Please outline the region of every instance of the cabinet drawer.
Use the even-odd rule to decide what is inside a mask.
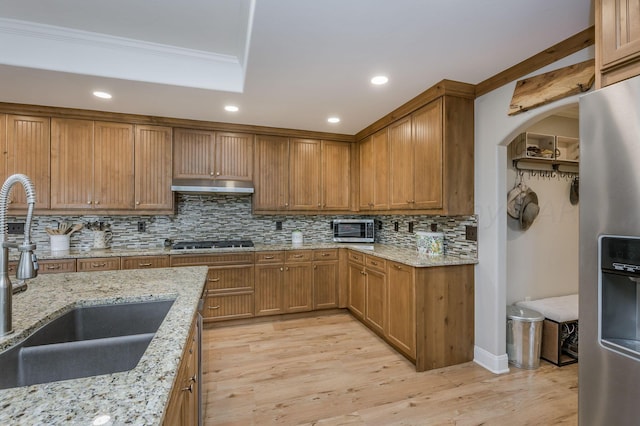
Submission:
[[[237,264],[252,264],[254,261],[254,255],[251,251],[250,253],[231,253],[209,254],[171,255],[171,266],[191,266],[206,265],[211,266]]]
[[[133,256],[129,257],[123,257],[121,260],[121,269],[139,269],[158,268],[169,267],[170,263],[169,256]]]
[[[322,261],[323,260],[337,260],[338,258],[338,249],[327,249],[325,250],[314,250],[313,253],[313,259]]]
[[[95,271],[120,270],[120,257],[107,257],[103,258],[93,258],[77,259],[77,272],[90,271]]]
[[[297,250],[293,251],[286,252],[286,263],[295,262],[307,262],[312,260],[313,255],[313,251],[309,250]]]
[[[39,265],[38,273],[40,274],[57,273],[76,272],[76,259],[66,259],[64,260],[42,260],[38,261]],[[15,264],[12,269],[10,266],[10,272],[15,272]]]
[[[205,295],[209,295],[231,290],[236,291],[242,290],[249,291],[253,291],[254,285],[254,266],[235,266],[233,267],[211,267],[208,272],[207,280],[205,288]]]
[[[355,263],[359,264],[364,265],[364,261],[365,255],[361,253],[355,252],[350,250],[349,252],[348,259],[351,263]]]
[[[203,315],[204,319],[220,320],[225,319],[253,317],[254,297],[253,293],[247,292],[234,294],[213,296],[206,297],[204,302]]]
[[[384,272],[386,269],[386,261],[383,259],[376,257],[370,256],[366,256],[365,259],[365,264],[367,268],[377,270]]]
[[[285,251],[265,251],[256,253],[256,263],[264,264],[265,263],[284,263],[285,259]]]

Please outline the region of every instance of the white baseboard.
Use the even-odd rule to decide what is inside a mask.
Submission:
[[[504,374],[509,372],[508,359],[507,354],[499,355],[495,355],[475,345],[474,350],[474,362],[478,364],[484,368],[496,374]]]

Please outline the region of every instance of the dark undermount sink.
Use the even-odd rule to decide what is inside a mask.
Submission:
[[[0,389],[4,389],[29,385],[125,371],[132,369],[136,366],[175,300],[154,301],[79,307],[46,324],[22,342],[0,353]]]

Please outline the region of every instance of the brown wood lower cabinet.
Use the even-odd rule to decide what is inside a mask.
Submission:
[[[416,308],[415,285],[415,268],[395,262],[389,262],[388,270],[387,319],[385,326],[385,336],[392,345],[412,360],[416,360]]]
[[[284,313],[284,265],[285,255],[284,251],[259,252],[256,257],[255,276],[255,315],[257,316],[281,314]]]
[[[163,424],[169,426],[189,426],[199,424],[198,400],[201,396],[199,390],[198,375],[200,359],[199,358],[199,348],[200,340],[199,335],[201,331],[198,326],[197,320],[194,320],[181,360],[174,385],[170,395],[168,404],[165,413]]]
[[[97,257],[95,258],[85,258],[77,259],[77,272],[93,271],[97,271],[120,270],[120,257]]]
[[[421,371],[463,363],[473,360],[474,330],[474,265],[457,265],[419,268],[351,251],[348,257],[348,307],[352,314],[416,364],[416,370]]]
[[[314,260],[313,265],[313,310],[324,309],[338,308],[339,284],[340,279],[339,273],[338,249],[329,249],[327,250],[314,250],[313,257]]]
[[[162,255],[160,256],[137,256],[121,257],[121,269],[140,269],[159,268],[170,267],[170,260],[168,255]]]
[[[76,272],[76,259],[63,259],[61,260],[38,260],[39,268],[38,273],[43,274],[51,273],[55,273]],[[12,272],[11,268],[9,272]]]
[[[171,255],[171,266],[183,266],[208,265],[209,269],[203,294],[205,301],[203,312],[203,320],[207,322],[250,317],[254,316],[254,253],[222,253],[218,254],[199,254]]]
[[[385,269],[386,267],[386,260],[371,256],[358,253],[352,253],[349,257],[348,273],[349,297],[349,310],[378,334],[383,335],[386,321],[386,316],[385,307],[387,304],[387,296],[386,292],[387,282]]]

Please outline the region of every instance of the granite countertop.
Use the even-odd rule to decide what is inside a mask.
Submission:
[[[160,424],[177,372],[180,360],[204,285],[208,269],[206,266],[42,275],[28,282],[28,291],[13,296],[13,319],[14,333],[0,338],[0,349],[4,349],[22,340],[41,325],[75,307],[85,305],[167,299],[175,299],[171,309],[136,367],[131,371],[22,387],[0,390],[2,405],[0,412],[0,424],[72,424],[91,425],[98,416],[110,415],[110,421],[103,424]]]
[[[73,250],[62,252],[52,252],[41,250],[36,251],[39,259],[57,259],[126,256],[145,256],[224,253],[235,252],[250,252],[288,250],[313,249],[346,248],[369,254],[415,267],[427,267],[472,264],[478,264],[478,258],[448,255],[434,257],[430,257],[423,254],[419,254],[416,250],[384,244],[358,244],[336,243],[308,243],[301,245],[256,243],[255,247],[231,248],[173,250],[164,248],[117,249],[95,250]]]

